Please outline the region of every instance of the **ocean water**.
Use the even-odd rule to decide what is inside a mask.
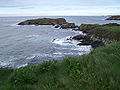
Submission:
[[[52,26],[48,25],[45,26],[45,25],[36,26],[32,25],[18,26],[17,24],[22,21],[29,19],[44,18],[40,16],[35,16],[37,17],[0,17],[0,67],[8,67],[17,68],[31,64],[38,64],[44,61],[53,60],[51,59],[61,60],[66,57],[73,56],[77,56],[85,54],[88,54],[91,50],[92,49],[91,46],[80,46],[76,45],[80,42],[73,40],[67,40],[67,38],[80,34],[84,34],[82,32],[74,31],[71,29],[57,29]],[[92,24],[103,24],[112,22],[116,23],[120,23],[120,21],[113,21],[115,20],[110,21],[104,20],[109,16],[64,16],[60,17],[60,16],[48,17],[49,18],[64,18],[69,22],[73,22],[77,25],[79,25],[83,23]]]

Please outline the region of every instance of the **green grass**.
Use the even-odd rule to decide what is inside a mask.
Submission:
[[[69,57],[64,59],[63,61],[59,62],[55,60],[44,62],[36,66],[28,66],[18,69],[7,69],[9,68],[4,69],[0,69],[0,81],[1,81],[0,85],[0,89],[3,90],[119,90],[120,88],[120,42],[116,42],[118,43],[113,43],[107,46],[98,48],[93,50],[90,54],[77,57]]]
[[[110,31],[115,32],[120,32],[120,26],[114,26],[110,27],[108,26],[103,26],[105,27],[100,27],[101,29]]]
[[[97,27],[89,31],[91,32],[87,33],[90,35],[93,35],[98,38],[102,39],[105,38],[103,39],[108,39],[114,41],[120,41],[120,26],[100,26],[98,27]]]
[[[51,18],[42,18],[38,19],[33,19],[24,21],[18,24],[19,25],[48,25],[61,24],[66,24],[67,23],[65,19],[63,18],[59,18],[55,19]]]
[[[13,72],[13,69],[7,68],[0,68],[0,90],[2,90],[2,85],[3,87],[6,83],[9,77]]]
[[[104,39],[106,39],[114,41],[120,41],[120,24],[114,23],[111,23],[102,25],[96,24],[83,24],[78,28],[81,30],[85,32],[87,32],[87,34],[91,36],[92,35],[93,37],[93,34],[95,38]]]

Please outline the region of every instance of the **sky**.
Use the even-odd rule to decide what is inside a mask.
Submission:
[[[101,15],[120,15],[120,0],[0,0],[0,16],[81,16],[79,15],[83,16],[83,15],[87,16],[91,16],[96,15],[94,16]]]

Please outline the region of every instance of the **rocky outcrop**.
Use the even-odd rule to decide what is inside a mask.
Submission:
[[[107,20],[120,20],[120,15],[116,16],[112,16],[106,19]]]
[[[95,28],[95,25],[93,24],[82,24],[78,27],[78,31],[79,30],[83,31],[83,33],[87,33],[94,28]]]
[[[92,36],[87,35],[83,36],[85,35],[79,35],[75,36],[71,39],[78,40],[81,42],[77,45],[81,45],[79,46],[83,45],[81,46],[86,45],[90,45],[94,48],[102,46],[104,46],[104,42],[103,44],[102,40],[100,40],[96,39],[96,40],[92,38],[90,37]]]
[[[87,37],[83,35],[78,35],[76,36],[75,36],[71,39],[77,40],[81,40]]]
[[[61,25],[60,29],[61,28],[64,29],[71,28],[75,28],[75,26],[76,28],[75,23],[68,23]]]
[[[73,37],[72,39],[77,40],[81,41],[80,42],[78,45],[90,45],[94,48],[106,45],[116,41],[120,41],[120,31],[119,27],[120,29],[120,24],[114,23],[110,23],[108,24],[99,25],[97,24],[83,24],[78,28],[80,29],[77,29],[86,33],[85,37],[84,35],[78,35]]]
[[[60,24],[58,25],[65,24],[67,23],[65,19],[63,18],[59,18],[55,19],[51,18],[39,18],[41,19],[37,19],[27,20],[20,23],[17,25],[53,25]]]

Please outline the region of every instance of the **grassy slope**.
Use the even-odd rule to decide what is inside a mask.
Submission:
[[[102,25],[94,24],[83,24],[80,26],[80,30],[82,30],[88,33],[88,35],[93,35],[98,38],[102,39],[102,38],[111,40],[115,41],[113,40],[118,41],[120,41],[120,30],[120,24],[107,24]],[[117,25],[118,25],[119,25],[118,27]]]
[[[120,26],[111,26],[113,27],[105,26],[100,26],[95,28],[89,33],[96,36],[97,37],[106,39],[113,40],[120,41]]]
[[[87,90],[105,90],[109,89],[111,90],[116,89],[116,90],[120,89],[120,64],[120,42],[116,42],[118,43],[114,43],[105,47],[98,48],[94,50],[89,54],[74,58],[70,57],[69,58],[65,58],[62,62],[58,62],[54,60],[53,61],[45,62],[37,66],[27,66],[23,68],[13,70],[9,69],[0,69],[0,79],[1,83],[0,83],[2,90]]]

